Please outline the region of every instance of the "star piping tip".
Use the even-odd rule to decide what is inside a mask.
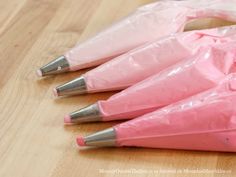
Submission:
[[[72,123],[71,120],[71,116],[69,115],[65,115],[64,119],[64,123],[67,124],[71,124]]]
[[[36,73],[38,77],[42,77],[42,72],[39,68],[36,72]]]
[[[58,92],[56,88],[55,87],[53,90],[53,95],[56,97],[60,96],[58,94]]]
[[[76,138],[77,145],[80,146],[85,146],[84,138],[80,136]]]

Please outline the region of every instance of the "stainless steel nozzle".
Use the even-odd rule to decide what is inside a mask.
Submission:
[[[103,130],[96,133],[90,135],[83,138],[79,137],[77,139],[77,143],[82,146],[116,146],[116,133],[114,128],[110,128]]]
[[[84,77],[81,76],[81,77],[75,79],[71,81],[61,85],[55,88],[54,93],[57,96],[67,96],[71,95],[82,94],[87,93],[87,88],[86,83]]]
[[[68,71],[69,71],[69,64],[66,58],[64,57],[66,56],[61,56],[59,57],[47,64],[41,67],[37,72],[38,75],[41,76],[51,75],[61,73]]]
[[[97,104],[93,104],[91,105],[90,105],[77,111],[73,112],[66,116],[65,117],[65,123],[82,123],[89,122],[102,121],[102,117],[98,106]]]

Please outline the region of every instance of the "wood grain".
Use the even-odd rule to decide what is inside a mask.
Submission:
[[[0,177],[60,177],[127,176],[207,176],[232,176],[236,175],[235,165],[236,157],[234,153],[226,153],[166,150],[137,148],[106,148],[83,150],[78,150],[75,144],[76,135],[83,135],[109,127],[115,123],[90,124],[67,127],[63,126],[63,118],[64,114],[94,102],[99,99],[105,99],[114,93],[97,94],[59,99],[54,99],[52,95],[52,88],[81,74],[83,71],[42,79],[38,79],[34,73],[37,68],[69,49],[78,41],[84,40],[118,19],[126,15],[140,5],[148,3],[153,0],[32,0],[13,0],[9,1],[0,1],[0,67],[0,112],[0,163]],[[205,19],[206,20],[190,23],[186,29],[192,29],[225,25],[230,23],[217,20]],[[218,170],[226,170],[222,175],[211,172],[202,174],[177,173],[173,170],[185,170],[183,169]],[[133,174],[129,171],[133,170]]]

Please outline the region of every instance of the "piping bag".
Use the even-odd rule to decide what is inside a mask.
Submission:
[[[236,0],[187,0],[185,1],[162,1],[149,4],[138,8],[136,12],[99,33],[95,36],[77,45],[62,56],[52,61],[46,65],[40,68],[37,72],[39,76],[43,76],[47,75],[60,73],[68,71],[73,71],[98,65],[141,45],[167,35],[183,31],[186,23],[195,19],[212,17],[213,18],[218,18],[230,21],[236,21],[236,12],[234,8]]]
[[[84,74],[80,77],[59,86],[54,89],[54,96],[65,96],[86,93],[90,93],[115,90],[122,90],[152,75],[157,73],[166,68],[197,53],[200,47],[215,44],[222,43],[226,41],[231,41],[236,39],[236,26],[229,26],[205,30],[201,30],[179,33],[165,37],[159,40],[145,44],[118,57]]]
[[[187,59],[168,68],[159,73],[148,78],[112,96],[107,100],[103,100],[84,108],[66,115],[64,119],[65,123],[79,123],[97,121],[107,121],[125,119],[130,119],[139,116],[183,99],[216,86],[226,75],[236,70],[236,65],[235,61],[236,57],[236,41],[234,42],[229,42],[222,44],[217,44],[213,46],[203,46],[194,57]]]
[[[234,74],[228,76],[215,87],[199,94],[191,97],[158,110],[129,121],[120,124],[113,127],[93,134],[85,137],[77,137],[77,144],[81,146],[132,146],[154,148],[177,149],[192,150],[223,151],[236,152],[236,83],[236,75]]]

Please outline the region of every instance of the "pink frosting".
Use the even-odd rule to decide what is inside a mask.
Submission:
[[[236,152],[236,75],[234,74],[229,76],[216,87],[212,89],[163,108],[127,122],[115,126],[118,146],[136,146],[156,148],[182,149],[193,150],[227,151],[232,151]]]
[[[123,89],[136,83],[152,75],[157,73],[166,68],[178,62],[195,54],[201,46],[205,46],[214,44],[223,43],[227,41],[236,40],[236,26],[228,26],[230,27],[219,28],[207,30],[203,30],[181,33],[169,36],[153,42],[144,45],[112,60],[84,74],[84,78],[86,79],[87,88],[89,92],[95,92],[117,90]]]
[[[185,60],[165,70],[158,74],[152,76],[139,83],[138,83],[123,91],[114,95],[105,101],[97,101],[104,120],[105,121],[123,119],[128,119],[136,117],[170,104],[178,101],[203,91],[213,87],[219,83],[227,74],[235,70],[236,47],[236,42],[228,42],[230,43],[220,44],[210,47],[204,47],[193,57]]]
[[[101,64],[136,47],[164,36],[183,31],[185,24],[189,21],[193,19],[208,17],[213,17],[227,20],[236,21],[236,12],[231,9],[235,4],[236,0],[207,0],[193,0],[189,1],[169,1],[157,2],[141,7],[134,13],[88,40],[79,44],[65,54],[66,57],[70,65],[70,70],[76,70]]]

